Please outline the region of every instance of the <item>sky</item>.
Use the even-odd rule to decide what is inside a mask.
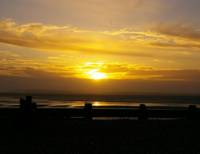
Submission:
[[[25,92],[29,91],[46,92],[54,92],[98,94],[123,94],[146,93],[162,93],[185,94],[200,94],[200,21],[199,17],[200,11],[200,0],[194,0],[108,0],[11,0],[0,0],[0,92]]]

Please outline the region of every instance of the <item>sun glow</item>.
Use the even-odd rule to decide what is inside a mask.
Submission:
[[[92,70],[86,73],[88,74],[90,79],[97,80],[106,79],[107,77],[108,76],[104,73],[98,71],[98,69],[93,69],[95,70]]]
[[[101,106],[101,103],[99,102],[93,102],[93,106]]]

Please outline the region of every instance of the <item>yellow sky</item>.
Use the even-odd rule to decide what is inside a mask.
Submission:
[[[150,27],[141,31],[137,31],[133,29],[121,29],[113,31],[98,31],[86,30],[68,26],[46,25],[39,23],[18,24],[12,20],[4,20],[0,22],[1,36],[0,34],[1,47],[5,44],[10,44],[13,49],[20,47],[21,52],[25,52],[29,49],[34,49],[29,54],[33,52],[44,53],[47,55],[45,59],[40,60],[39,56],[34,58],[33,57],[28,59],[22,56],[17,52],[2,52],[2,58],[3,55],[9,59],[1,61],[2,65],[13,66],[14,62],[17,71],[29,68],[38,69],[49,72],[54,72],[66,77],[91,78],[87,74],[89,71],[98,70],[98,72],[106,74],[106,78],[113,79],[128,79],[139,78],[143,79],[151,77],[160,77],[162,74],[147,73],[145,76],[138,73],[138,70],[149,72],[161,70],[186,70],[190,69],[194,70],[198,69],[198,66],[194,60],[197,59],[197,51],[200,47],[199,39],[200,37],[200,32],[191,27],[180,25],[159,25]],[[5,69],[2,74],[18,74],[13,70]]]
[[[182,86],[190,82],[194,84],[199,83],[200,72],[199,68],[200,64],[200,23],[197,18],[199,2],[195,0],[188,1],[184,0],[170,1],[171,3],[161,0],[143,1],[145,0],[124,0],[123,4],[120,0],[113,1],[97,0],[76,1],[60,0],[59,1],[47,0],[42,1],[36,0],[17,0],[11,4],[9,1],[0,2],[0,78],[18,78],[23,79],[39,77],[48,79],[57,78],[61,78],[64,80],[73,79],[80,81],[88,79],[92,81],[98,81],[98,84],[108,84],[107,81],[118,81],[108,87],[114,87],[122,81],[134,81],[138,86],[140,82],[160,82],[163,84],[169,83],[174,84],[174,82]],[[11,8],[16,7],[16,12]],[[191,89],[195,92],[198,88]],[[19,1],[24,5],[19,5]],[[141,83],[142,88],[145,83]],[[22,14],[26,12],[26,16]]]

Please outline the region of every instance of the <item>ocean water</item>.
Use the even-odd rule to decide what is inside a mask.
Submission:
[[[43,95],[39,94],[41,95],[33,95],[33,101],[36,102],[39,108],[82,108],[86,102],[89,102],[93,104],[94,108],[133,108],[137,107],[141,104],[145,104],[147,107],[152,108],[171,108],[169,107],[185,108],[189,106],[190,105],[195,105],[200,108],[200,96],[178,96],[162,95],[164,96],[158,95],[136,95],[130,96],[112,95],[108,96],[96,95],[60,95],[62,94],[57,95],[53,95],[47,94]],[[1,94],[0,97],[0,108],[18,108],[19,106],[19,101],[20,97],[23,97],[23,95],[9,94]]]

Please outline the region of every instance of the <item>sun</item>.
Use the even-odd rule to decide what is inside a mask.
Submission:
[[[93,69],[95,70],[92,70],[86,73],[88,74],[90,79],[97,80],[106,79],[107,77],[108,76],[104,73],[98,71],[98,69]]]

